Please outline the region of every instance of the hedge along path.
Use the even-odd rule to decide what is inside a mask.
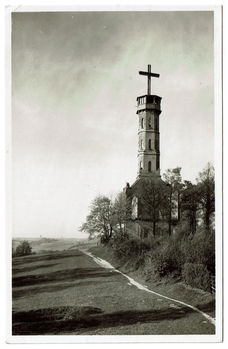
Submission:
[[[167,296],[161,294],[151,290],[146,287],[148,286],[144,286],[133,279],[119,270],[114,268],[110,263],[98,257],[96,257],[91,253],[87,251],[83,250],[80,250],[84,253],[92,258],[96,263],[104,268],[109,269],[111,269],[116,272],[119,273],[129,280],[130,284],[134,285],[135,286],[139,289],[158,296],[181,305],[187,307],[200,314],[205,318],[213,325],[215,326],[216,323],[214,318],[195,307],[191,305],[186,303]]]

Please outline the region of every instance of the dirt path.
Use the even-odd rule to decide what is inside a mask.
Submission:
[[[89,256],[78,250],[71,250],[27,257],[15,258],[13,262],[13,334],[39,334],[104,335],[181,334],[214,334],[215,328],[208,318],[203,317],[201,313],[207,313],[206,308],[196,310],[183,303],[178,304],[173,300],[147,289],[128,277],[110,267],[104,268],[104,262],[100,260],[100,264]]]

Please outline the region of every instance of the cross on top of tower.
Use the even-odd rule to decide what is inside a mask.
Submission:
[[[152,73],[151,70],[151,65],[148,65],[148,72],[140,71],[139,72],[140,75],[146,75],[148,79],[147,82],[147,94],[150,95],[151,95],[151,77],[154,77],[159,78],[160,74]]]

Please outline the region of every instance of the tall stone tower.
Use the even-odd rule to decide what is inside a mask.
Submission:
[[[144,72],[140,71],[139,74],[147,76],[148,80],[147,94],[142,96],[137,97],[137,113],[139,122],[138,133],[138,170],[137,179],[145,178],[150,177],[155,177],[160,178],[160,144],[159,121],[159,116],[161,112],[161,97],[155,95],[151,95],[151,77],[159,77],[159,74],[151,73],[151,67],[152,66],[148,65],[148,72]]]
[[[127,228],[130,232],[134,232],[142,238],[147,237],[152,228],[153,217],[151,217],[151,210],[148,211],[148,208],[142,195],[146,188],[150,189],[150,185],[160,185],[162,182],[160,174],[160,143],[159,122],[159,118],[161,111],[161,97],[151,94],[151,78],[154,77],[158,78],[160,75],[151,72],[151,66],[148,65],[148,72],[140,71],[138,74],[147,76],[147,94],[137,97],[138,134],[138,166],[137,177],[135,181],[131,186],[128,182],[124,190],[126,196],[129,210],[129,217]]]

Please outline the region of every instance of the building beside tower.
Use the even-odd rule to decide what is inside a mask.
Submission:
[[[137,97],[137,111],[136,113],[138,117],[138,132],[137,177],[135,182],[130,186],[128,182],[125,189],[124,189],[130,210],[130,215],[129,224],[137,234],[142,237],[146,237],[149,233],[152,221],[151,217],[148,214],[144,202],[142,202],[140,193],[150,185],[158,185],[162,182],[160,174],[160,140],[159,119],[161,112],[161,97],[151,94],[151,78],[154,77],[158,78],[160,74],[151,73],[151,66],[148,64],[148,71],[144,72],[140,71],[139,74],[147,76],[147,94]]]

